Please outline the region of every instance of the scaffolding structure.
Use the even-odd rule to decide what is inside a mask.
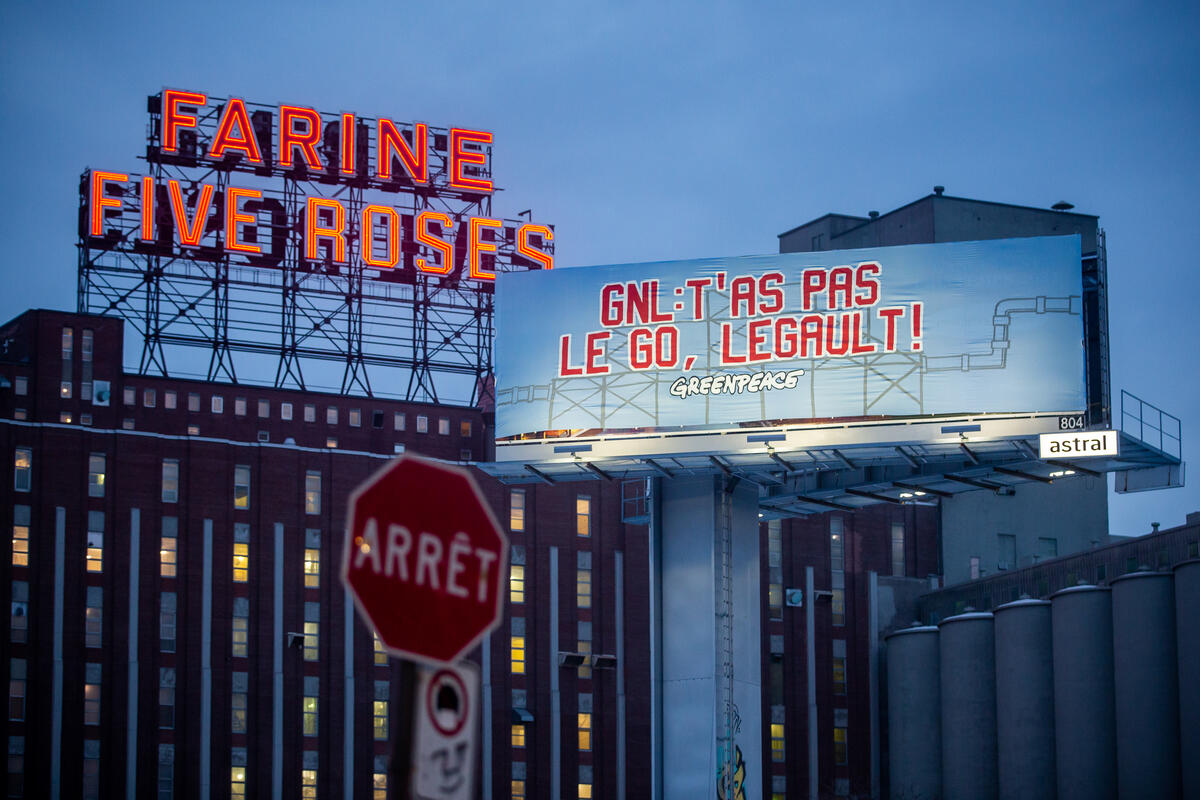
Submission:
[[[207,380],[236,383],[248,377],[239,352],[273,360],[273,379],[262,369],[249,380],[278,387],[313,388],[304,371],[323,361],[341,366],[340,393],[398,396],[408,400],[476,404],[487,401],[493,381],[493,283],[465,277],[469,217],[492,217],[492,194],[450,186],[449,130],[428,127],[428,182],[415,185],[396,161],[386,181],[371,168],[367,154],[375,151],[376,120],[357,119],[355,169],[350,175],[339,170],[341,124],[329,122],[317,147],[324,169],[311,171],[303,158],[285,167],[271,145],[280,139],[275,108],[246,103],[263,159],[258,165],[235,153],[217,161],[206,157],[227,100],[211,99],[197,110],[195,126],[179,130],[175,152],[162,149],[163,97],[150,96],[145,163],[154,187],[153,240],[142,239],[140,175],[107,185],[103,195],[120,200],[120,208],[105,209],[101,236],[90,235],[91,170],[81,178],[77,306],[80,312],[121,316],[142,339],[138,374],[179,374],[177,347],[208,351]],[[345,260],[334,259],[333,246],[325,240],[317,261],[304,256],[306,200],[311,197],[337,200],[345,210]],[[501,226],[485,228],[481,238],[496,249],[481,256],[480,269],[493,273],[540,268],[518,252],[520,220],[501,220]],[[233,183],[261,193],[243,206],[255,221],[242,227],[242,239],[261,246],[262,254],[227,250],[223,198]],[[369,266],[362,250],[362,211],[370,204],[395,209],[401,222],[394,231],[376,214],[367,241],[386,250],[389,236],[399,238],[399,262],[391,269]],[[423,211],[443,214],[454,223],[442,236],[452,245],[453,265],[438,263],[437,250],[415,243],[414,221]],[[207,208],[199,247],[180,245],[167,186],[175,180],[188,215]],[[480,147],[487,163],[465,169],[474,180],[491,178],[491,144]],[[550,237],[530,236],[532,246],[552,255]],[[416,269],[416,258],[440,265],[446,275]],[[414,126],[397,123],[402,137],[414,142]],[[322,120],[339,120],[338,115],[321,114]]]

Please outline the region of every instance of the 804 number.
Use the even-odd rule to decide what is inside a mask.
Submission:
[[[1059,429],[1063,431],[1082,430],[1085,428],[1085,419],[1083,414],[1078,415],[1064,416],[1059,416]]]

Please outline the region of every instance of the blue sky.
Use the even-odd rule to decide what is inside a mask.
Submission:
[[[556,225],[559,265],[572,266],[775,252],[778,233],[829,211],[857,214],[894,209],[942,184],[953,195],[1044,207],[1063,199],[1098,217],[1108,236],[1113,395],[1125,388],[1182,419],[1186,434],[1200,419],[1200,371],[1191,332],[1200,286],[1198,206],[1200,103],[1200,6],[1160,2],[1155,9],[1115,3],[555,3],[310,3],[182,5],[156,2],[87,4],[9,0],[0,6],[0,138],[8,154],[0,231],[7,246],[0,319],[32,307],[75,307],[77,176],[87,167],[139,171],[145,130],[145,97],[168,85],[267,103],[284,102],[494,131],[497,213],[512,217],[523,208]],[[1200,493],[1191,487],[1111,499],[1113,533],[1145,532],[1153,520],[1172,526],[1200,507]],[[1185,434],[1184,460],[1200,464],[1200,446]]]

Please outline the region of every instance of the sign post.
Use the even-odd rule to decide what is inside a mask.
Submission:
[[[507,568],[508,542],[468,470],[407,454],[388,463],[354,491],[349,504],[342,576],[364,621],[376,631],[386,649],[403,660],[399,729],[395,736],[391,775],[393,797],[454,800],[474,790],[475,748],[478,734],[479,676],[474,666],[455,663],[499,623],[502,615],[503,584]]]

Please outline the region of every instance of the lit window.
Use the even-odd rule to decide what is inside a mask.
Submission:
[[[15,451],[14,462],[14,490],[21,492],[27,492],[31,491],[32,475],[32,448],[17,447]]]
[[[231,768],[231,791],[230,796],[232,800],[245,797],[246,787],[246,768],[243,766],[235,766]],[[246,732],[243,730],[237,731],[235,727],[235,732]]]
[[[515,748],[524,748],[526,745],[526,730],[524,724],[513,724],[511,727],[511,746]]]
[[[577,608],[590,608],[592,604],[592,575],[590,569],[577,569]]]
[[[265,419],[270,417],[270,401],[266,399],[259,399],[257,402],[257,414],[259,418],[263,418]]]
[[[234,672],[232,678],[231,707],[231,733],[247,733],[248,692],[248,672]],[[243,782],[244,780],[244,768],[243,770]]]
[[[293,418],[293,404],[289,402],[282,402],[280,405],[280,419],[286,421],[291,421]]]
[[[406,428],[406,416],[404,412],[394,412],[394,429],[397,431],[404,431]]]
[[[348,417],[348,424],[352,427],[361,427],[361,410],[356,408],[349,410]]]
[[[321,499],[321,473],[316,471],[307,471],[305,479],[305,510],[306,514],[316,515],[320,513]]]
[[[73,421],[73,414],[68,411],[63,411],[59,413],[60,423],[67,424],[71,424]]]
[[[526,782],[523,780],[512,779],[511,782],[511,800],[524,800],[526,797]]]
[[[72,372],[73,350],[73,329],[65,326],[62,330],[62,380],[60,390],[61,398],[72,398]]]
[[[373,736],[376,741],[386,741],[388,737],[389,725],[389,685],[387,681],[375,681],[375,698],[373,702]]]
[[[317,769],[301,769],[301,775],[302,781],[301,785],[302,789],[302,800],[315,800],[317,796]]]
[[[87,586],[86,590],[85,625],[85,647],[94,648],[102,647],[103,625],[103,595],[102,588],[97,586]]]
[[[772,723],[770,727],[771,739],[771,758],[773,762],[785,762],[785,747],[784,724],[780,723]]]
[[[336,425],[338,422],[338,408],[334,406],[329,406],[327,409],[327,424],[332,425]]]
[[[579,800],[591,800],[593,796],[592,791],[592,784],[588,783],[578,783],[578,796]]]
[[[136,388],[131,386],[127,386],[123,388],[123,401],[124,405],[131,406],[136,405]]]
[[[318,710],[319,678],[315,676],[304,676],[304,693],[302,705],[302,728],[304,736],[318,736]]]
[[[438,431],[439,435],[450,435],[450,422],[448,418],[438,418]]]
[[[29,506],[17,505],[14,509],[14,519],[12,539],[12,566],[28,566],[29,560],[29,543],[31,510]]]
[[[175,410],[177,407],[177,392],[173,390],[166,390],[164,393],[164,407],[169,410]]]
[[[577,643],[576,651],[584,656],[583,662],[577,669],[577,677],[581,679],[590,679],[592,674],[592,668],[590,665],[590,655],[592,651],[592,645],[591,641],[580,640]]]
[[[304,406],[303,417],[303,421],[307,423],[315,422],[316,414],[315,405],[311,404],[307,404]]]
[[[235,405],[234,410],[236,416],[245,416],[247,412],[247,402],[245,398],[237,397],[235,400]]]
[[[428,433],[428,417],[424,415],[418,415],[416,419],[416,433]]]
[[[200,408],[201,396],[197,393],[189,393],[188,398],[187,407],[189,412],[199,412]]]
[[[591,500],[589,496],[585,495],[578,495],[576,501],[576,532],[578,536],[590,537],[591,531]]]
[[[320,608],[317,602],[305,602],[305,620],[303,630],[304,635],[303,650],[304,661],[317,661],[319,657],[319,622]]]
[[[903,523],[892,523],[891,532],[892,574],[896,576],[904,576],[906,573],[905,554],[905,531]]]
[[[843,726],[836,726],[833,731],[834,753],[835,764],[840,765],[844,765],[848,763],[847,743],[847,729]]]
[[[590,751],[592,748],[592,713],[577,713],[578,723],[578,749],[582,751]]]
[[[233,545],[233,582],[244,583],[248,581],[248,571],[249,564],[248,543],[241,543],[235,542]]]
[[[223,396],[214,395],[211,399],[211,412],[214,414],[222,414],[224,409],[223,400]]]
[[[523,532],[525,528],[525,490],[521,489],[510,489],[510,529],[514,532]]]
[[[373,656],[374,664],[378,666],[386,666],[388,662],[388,655],[383,643],[378,634],[372,631],[373,643]]]
[[[320,584],[320,550],[315,548],[306,548],[304,552],[304,560],[303,564],[304,574],[304,584],[306,588],[318,588]]]
[[[155,408],[157,403],[156,390],[151,388],[147,388],[143,390],[143,406],[147,408]]]
[[[330,449],[336,449],[338,446],[338,441],[336,437],[327,437],[326,443],[326,447]]]
[[[373,800],[387,800],[387,787],[388,785],[386,772],[377,771],[372,773],[372,778],[373,792],[372,796]]]
[[[525,588],[525,565],[510,565],[510,603],[517,604],[524,602]]]
[[[250,508],[250,467],[246,465],[237,465],[234,471],[234,505],[235,509],[244,510]]]
[[[525,636],[510,636],[510,650],[511,672],[514,674],[525,674],[525,661],[526,657],[525,640]]]
[[[16,420],[26,420],[28,415],[26,409],[20,408],[15,408],[13,412],[13,418]]]
[[[161,538],[160,551],[160,576],[174,578],[177,573],[178,542],[175,536],[164,533]]]
[[[8,719],[14,721],[23,721],[25,717],[26,677],[26,659],[12,658],[10,662],[10,682]]]
[[[472,424],[471,420],[460,420],[460,436],[465,438],[472,436]]]
[[[85,668],[84,705],[84,725],[96,725],[100,724],[101,698],[101,683],[102,665],[98,663],[86,663]]]
[[[170,459],[164,459],[162,463],[162,502],[167,503],[176,503],[178,500],[179,484],[179,464],[178,460]]]
[[[847,679],[846,672],[845,640],[834,640],[833,645],[834,651],[832,668],[833,686],[833,693],[836,695],[846,695],[846,683]]]
[[[86,568],[88,572],[95,573],[103,572],[103,564],[104,513],[99,511],[89,511],[88,516],[86,556]]]
[[[832,614],[832,624],[839,626],[845,625],[845,590],[842,588],[836,588],[832,590],[832,600],[831,604]]]
[[[105,491],[106,463],[106,456],[102,453],[93,453],[89,455],[88,478],[88,497],[104,497]]]
[[[172,653],[176,651],[177,623],[176,609],[177,599],[175,592],[163,592],[160,601],[160,652]]]

